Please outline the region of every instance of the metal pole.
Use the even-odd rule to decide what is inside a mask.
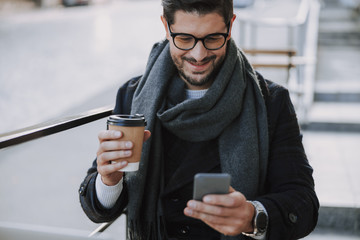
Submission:
[[[90,232],[89,237],[92,237],[97,235],[105,231],[114,221],[105,223],[102,224],[91,233]]]

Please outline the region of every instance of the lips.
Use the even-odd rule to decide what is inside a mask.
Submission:
[[[211,61],[208,61],[199,63],[195,63],[188,61],[187,61],[189,64],[191,68],[194,72],[202,72],[206,70],[210,64]]]

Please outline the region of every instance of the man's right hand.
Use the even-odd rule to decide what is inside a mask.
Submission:
[[[121,180],[123,176],[123,172],[119,171],[123,168],[128,165],[126,159],[132,155],[132,151],[134,144],[130,141],[122,141],[123,132],[112,130],[103,130],[98,135],[99,143],[99,147],[97,153],[97,170],[101,177],[103,183],[109,186],[115,185]],[[149,130],[144,130],[144,141],[150,138],[151,134]],[[118,163],[112,163],[112,161],[116,161]]]

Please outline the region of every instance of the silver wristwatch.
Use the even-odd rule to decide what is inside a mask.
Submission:
[[[248,201],[254,206],[255,210],[255,213],[253,221],[254,232],[252,233],[241,233],[244,235],[255,238],[263,236],[266,232],[268,223],[268,216],[262,205],[255,201]]]

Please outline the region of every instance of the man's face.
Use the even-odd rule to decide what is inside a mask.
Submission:
[[[196,90],[209,88],[214,80],[216,72],[220,67],[225,57],[227,43],[221,48],[217,50],[210,50],[206,49],[201,41],[198,41],[194,48],[190,50],[180,50],[175,46],[168,30],[166,19],[162,17],[163,23],[167,32],[167,38],[170,43],[170,51],[173,61],[177,68],[181,77],[186,83],[188,88]],[[216,13],[211,13],[204,15],[199,15],[195,13],[189,13],[182,11],[177,11],[174,16],[175,21],[170,27],[171,32],[176,33],[183,33],[190,34],[198,38],[202,38],[210,34],[217,33],[227,33],[228,30],[227,25],[224,21],[223,17]],[[235,15],[231,21],[228,39],[231,37],[231,26],[235,18]]]

